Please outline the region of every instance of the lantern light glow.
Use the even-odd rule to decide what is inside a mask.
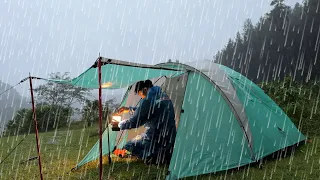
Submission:
[[[121,121],[122,117],[120,116],[112,116],[112,120],[119,122]]]

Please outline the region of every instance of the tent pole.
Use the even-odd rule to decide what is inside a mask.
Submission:
[[[101,70],[102,62],[101,63],[102,59],[103,58],[99,57],[98,64],[98,71],[99,89],[99,132],[99,138],[100,138],[99,142],[100,160],[100,180],[102,180],[102,172],[103,174],[102,167],[102,132],[103,134],[102,129],[102,90],[101,79],[102,74]],[[109,127],[107,127],[108,143],[108,151],[109,149],[108,158],[109,164],[111,164],[110,148],[109,133]]]
[[[101,59],[99,56],[98,65],[98,73],[99,89],[99,148],[100,156],[99,161],[100,169],[99,174],[100,172],[100,180],[102,180],[103,175],[101,174],[103,173],[102,166],[102,100],[101,95],[102,97],[101,82]]]
[[[36,139],[38,155],[38,161],[39,167],[40,179],[43,180],[42,169],[41,160],[40,151],[40,147],[38,135],[38,126],[37,128],[38,123],[37,123],[35,107],[34,100],[33,90],[32,83],[32,78],[30,74],[29,72],[29,74],[30,90],[32,102],[33,119],[34,120],[36,135]]]

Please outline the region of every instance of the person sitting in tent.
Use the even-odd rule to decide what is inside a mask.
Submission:
[[[135,91],[142,99],[138,107],[133,109],[134,113],[132,117],[126,120],[121,121],[120,123],[116,121],[112,121],[112,126],[118,126],[122,130],[137,128],[144,125],[146,131],[128,142],[123,148],[128,151],[133,155],[144,160],[144,162],[148,164],[153,163],[169,163],[172,154],[174,142],[176,135],[175,117],[174,108],[172,102],[167,95],[163,92],[159,86],[154,86],[150,80],[136,82]],[[122,107],[119,110],[118,114],[126,113],[132,108]]]

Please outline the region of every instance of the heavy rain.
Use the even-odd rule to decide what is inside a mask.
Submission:
[[[320,81],[320,0],[156,0],[33,0],[1,0],[0,6],[0,179],[220,179],[320,179]]]

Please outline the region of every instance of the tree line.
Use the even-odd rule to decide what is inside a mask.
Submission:
[[[278,80],[283,80],[286,76],[290,76],[294,81],[303,82],[307,82],[311,80],[318,80],[320,73],[320,23],[320,0],[306,0],[301,4],[297,3],[293,8],[285,4],[284,0],[273,0],[270,5],[274,8],[263,16],[254,26],[250,19],[246,20],[243,27],[243,32],[237,32],[235,39],[230,39],[225,47],[214,56],[214,61],[231,68],[241,73],[254,82],[262,82]]]

